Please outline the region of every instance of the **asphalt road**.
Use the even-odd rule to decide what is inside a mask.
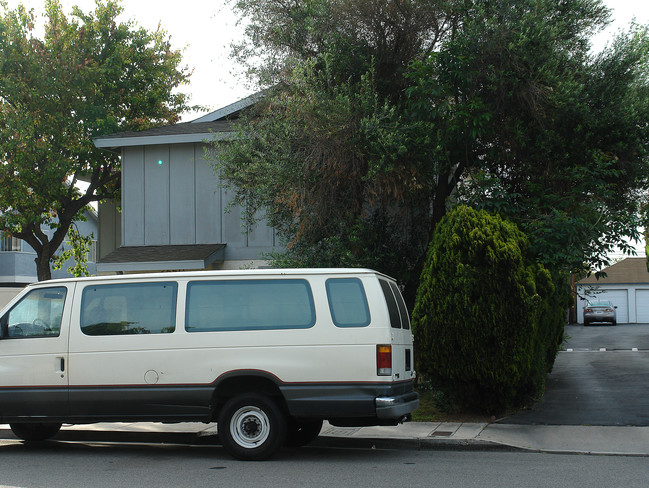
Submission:
[[[638,457],[563,455],[516,452],[448,451],[422,451],[379,449],[349,449],[313,447],[291,450],[287,449],[271,460],[262,463],[234,461],[218,446],[111,444],[52,441],[38,445],[27,445],[17,441],[0,441],[0,458],[2,462],[0,485],[25,488],[118,487],[257,487],[308,488],[325,487],[372,487],[491,488],[563,487],[580,488],[619,486],[630,488],[647,486],[647,459]]]
[[[649,426],[649,324],[623,324],[616,326],[566,326],[567,340],[562,351],[558,354],[553,371],[548,378],[545,395],[532,409],[520,412],[499,422],[513,424],[628,426]]]

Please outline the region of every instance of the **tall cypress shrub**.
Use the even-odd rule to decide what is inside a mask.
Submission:
[[[556,331],[541,330],[541,311],[551,306],[548,298],[554,296],[552,277],[546,269],[528,259],[528,239],[514,224],[489,213],[458,205],[438,224],[428,251],[427,261],[422,274],[413,316],[413,326],[417,349],[418,371],[438,388],[444,390],[463,407],[487,413],[498,413],[539,393],[544,387],[550,349],[556,354]],[[537,281],[542,289],[542,297],[537,290]]]

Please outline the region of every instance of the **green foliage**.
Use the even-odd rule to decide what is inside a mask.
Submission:
[[[413,177],[411,163],[404,157],[407,150],[395,106],[378,94],[373,67],[356,82],[333,83],[335,63],[327,54],[322,59],[308,62],[293,71],[279,90],[271,91],[238,126],[236,142],[217,142],[211,157],[222,177],[235,192],[235,201],[247,209],[248,224],[264,215],[288,245],[288,251],[274,260],[275,265],[324,266],[370,266],[403,278],[417,269],[418,258],[425,249],[428,240],[427,227],[418,225],[428,218],[428,205]],[[324,64],[322,68],[315,67],[321,60]]]
[[[234,53],[241,62],[259,62],[251,67],[252,80],[264,86],[273,86],[255,112],[242,121],[235,143],[216,143],[218,169],[253,218],[268,217],[290,247],[279,263],[373,265],[406,283],[406,295],[412,298],[434,227],[454,202],[500,212],[529,235],[532,253],[551,269],[581,268],[584,262],[600,268],[610,248],[636,236],[640,209],[647,190],[649,131],[648,29],[634,26],[599,56],[590,54],[590,37],[608,24],[609,12],[600,1],[592,0],[496,0],[435,2],[354,0],[287,2],[279,0],[236,0],[235,5],[248,21],[247,38]]]
[[[76,224],[73,224],[68,231],[68,248],[63,250],[61,254],[52,258],[52,269],[57,270],[62,268],[67,260],[74,259],[74,264],[66,269],[74,277],[80,277],[89,276],[87,268],[87,259],[92,243],[93,235],[83,236],[76,227]]]
[[[486,413],[499,413],[511,406],[517,406],[542,392],[546,375],[550,370],[563,335],[565,292],[556,288],[549,271],[529,260],[528,239],[513,224],[486,212],[459,206],[448,213],[436,228],[422,275],[413,316],[418,371],[435,386],[442,389],[462,407]]]
[[[119,1],[98,1],[94,11],[86,13],[76,8],[66,17],[58,0],[45,0],[45,36],[37,37],[35,14],[20,7],[10,11],[0,4],[0,162],[0,229],[24,240],[36,251],[38,277],[42,280],[50,277],[50,260],[65,238],[72,223],[88,204],[113,197],[119,189],[120,177],[119,155],[94,147],[93,137],[123,130],[141,130],[155,125],[177,122],[179,113],[187,108],[186,96],[175,91],[188,80],[188,70],[180,67],[181,53],[171,49],[165,31],[149,32],[130,23],[118,23],[117,18],[122,11]],[[80,190],[76,185],[81,179],[89,183],[86,190]],[[49,237],[42,229],[53,229]]]
[[[468,2],[461,12],[462,23],[441,49],[425,61],[414,64],[410,75],[415,83],[408,92],[424,134],[434,134],[436,143],[430,159],[447,162],[459,177],[459,203],[498,212],[515,222],[529,237],[538,260],[554,269],[578,268],[585,262],[598,269],[607,264],[607,253],[618,244],[623,246],[626,238],[636,238],[642,202],[646,201],[649,129],[645,122],[649,117],[649,86],[646,75],[649,56],[647,28],[633,27],[599,55],[593,56],[589,50],[589,37],[608,22],[608,12],[600,2],[537,0],[525,3],[503,0]],[[427,103],[424,94],[429,94],[433,102]]]
[[[445,35],[457,4],[463,3],[455,0],[436,2],[417,0],[388,1],[384,0],[304,0],[297,2],[287,2],[283,0],[234,0],[234,9],[246,18],[246,38],[235,47],[233,54],[238,62],[248,67],[252,80],[264,86],[271,86],[283,81],[292,69],[313,60],[322,65],[326,56],[333,60],[332,84],[355,82],[373,67],[377,75],[378,91],[381,97],[392,97],[394,101],[405,84],[403,74],[412,60],[424,57],[434,49],[438,41]]]
[[[235,50],[238,62],[263,60],[250,70],[256,83],[274,86],[241,124],[236,142],[215,143],[214,158],[219,172],[247,210],[249,223],[262,216],[267,218],[287,244],[287,252],[275,259],[275,265],[345,266],[371,266],[397,277],[402,282],[416,283],[429,238],[431,177],[419,177],[418,162],[410,153],[410,132],[403,120],[404,88],[410,83],[404,75],[413,59],[424,59],[442,37],[452,13],[451,5],[411,0],[400,2],[376,2],[372,0],[314,0],[298,2],[240,0],[235,3],[239,11],[248,18],[248,38]]]

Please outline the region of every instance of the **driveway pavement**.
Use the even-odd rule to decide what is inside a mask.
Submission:
[[[626,324],[615,326],[566,326],[567,340],[562,351],[558,354],[553,371],[548,378],[545,396],[532,409],[520,412],[500,421],[501,424],[625,426],[649,426],[649,338],[649,324]]]

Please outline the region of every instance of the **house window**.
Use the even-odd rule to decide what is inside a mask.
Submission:
[[[3,232],[0,236],[0,252],[12,252],[21,251],[21,240]]]

